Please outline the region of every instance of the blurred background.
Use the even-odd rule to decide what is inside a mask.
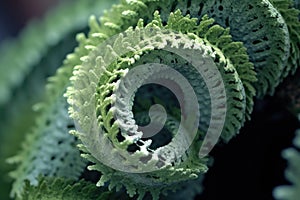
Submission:
[[[41,19],[45,15],[47,11],[56,6],[59,2],[59,0],[0,0],[0,45],[7,45],[19,36],[21,31],[31,22]],[[24,138],[24,136],[12,137],[6,137],[6,129],[0,126],[0,142],[2,142],[0,149],[0,200],[5,200],[9,199],[9,193],[11,189],[11,179],[8,175],[8,172],[12,170],[13,166],[6,164],[6,158],[12,156],[11,152],[14,150],[13,153],[21,148],[13,143],[15,142],[10,143],[15,140],[17,141]],[[10,116],[11,117],[5,108],[0,107],[0,115],[1,125],[9,123],[14,124],[9,121]],[[22,127],[26,127],[26,123],[19,126]],[[2,145],[4,141],[5,145]]]
[[[0,43],[5,39],[17,36],[19,32],[30,20],[35,19],[42,17],[45,12],[49,9],[57,4],[60,0],[1,0],[0,3]]]

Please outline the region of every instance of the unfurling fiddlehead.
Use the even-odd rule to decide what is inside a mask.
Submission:
[[[77,143],[83,157],[92,163],[87,169],[99,171],[102,175],[96,186],[104,186],[108,182],[108,188],[119,190],[124,187],[131,198],[136,194],[140,200],[149,191],[155,200],[163,193],[180,188],[189,181],[199,179],[208,170],[209,152],[218,141],[227,142],[238,133],[245,121],[250,119],[255,95],[262,98],[267,94],[273,94],[276,87],[289,73],[294,73],[300,59],[299,50],[299,23],[297,19],[299,12],[291,6],[291,2],[287,0],[218,1],[124,0],[109,11],[98,21],[93,15],[90,19],[88,36],[77,34],[79,44],[73,53],[67,56],[62,66],[48,84],[45,101],[41,103],[41,116],[38,120],[34,135],[37,139],[28,139],[24,146],[26,152],[9,160],[13,162],[21,162],[21,167],[11,173],[16,180],[11,194],[21,196],[25,179],[29,180],[30,184],[37,185],[38,175],[78,178],[86,163],[79,158],[79,150],[73,146]],[[70,106],[69,113],[74,122],[67,116],[67,101]],[[71,135],[63,135],[70,130],[80,141]],[[58,149],[51,149],[53,144],[58,144]],[[47,158],[41,158],[45,151]],[[62,151],[65,157],[59,156]],[[31,144],[35,146],[28,148]]]

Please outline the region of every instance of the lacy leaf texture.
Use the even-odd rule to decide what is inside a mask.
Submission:
[[[67,1],[51,12],[42,20],[27,27],[16,40],[4,44],[0,49],[0,71],[0,84],[1,138],[4,151],[0,151],[0,157],[12,165],[0,164],[1,174],[8,174],[13,180],[10,197],[20,199],[170,199],[192,199],[202,191],[201,183],[213,160],[210,155],[199,156],[202,146],[208,149],[210,145],[228,143],[251,118],[255,99],[273,95],[278,85],[285,79],[295,73],[300,63],[300,40],[299,1],[281,0],[197,0],[123,0],[112,6],[115,1],[93,0],[77,0],[73,2]],[[284,151],[283,155],[290,163],[285,175],[294,186],[282,186],[275,189],[274,196],[279,199],[299,199],[299,152],[294,148]],[[155,121],[164,123],[158,135],[146,137],[142,128]],[[183,95],[183,102],[171,91],[158,84],[145,84],[154,80],[175,85]],[[211,129],[214,134],[219,124],[223,124],[220,134],[220,139],[216,141],[206,136]],[[163,107],[167,115],[149,113],[154,104]],[[201,63],[202,74],[194,67],[196,61]],[[192,136],[189,128],[198,123]],[[298,135],[295,140],[295,146],[300,148]],[[191,95],[185,94],[189,91],[197,100],[193,103]],[[173,78],[178,73],[185,79]],[[197,109],[191,110],[193,104],[197,104]],[[184,118],[187,124],[182,127]],[[196,113],[194,119],[190,113]]]

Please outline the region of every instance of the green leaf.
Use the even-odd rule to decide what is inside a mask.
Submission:
[[[296,138],[295,136],[294,142],[295,148],[290,148],[283,151],[282,155],[288,162],[288,167],[285,172],[286,179],[293,185],[282,186],[276,187],[273,193],[275,198],[279,200],[298,200],[300,195],[300,150],[299,152],[300,146],[300,131],[299,129],[296,133]]]
[[[64,177],[75,180],[80,176],[86,166],[86,162],[80,157],[80,153],[76,146],[77,143],[74,136],[67,133],[74,128],[74,124],[67,114],[67,107],[65,99],[61,99],[54,104],[52,109],[50,109],[50,113],[45,113],[37,119],[36,125],[30,134],[27,135],[25,141],[22,145],[22,151],[15,156],[8,159],[10,164],[18,164],[17,169],[9,174],[14,178],[14,181],[11,193],[11,197],[20,196],[24,189],[24,181],[29,180],[30,184],[36,186],[38,183],[38,176],[40,175],[52,177]]]
[[[20,199],[25,200],[50,200],[54,199],[59,200],[95,200],[110,199],[114,199],[112,193],[104,189],[100,189],[90,182],[82,180],[76,181],[68,179],[58,178],[47,178],[43,177],[43,178],[39,177],[39,184],[36,186],[32,186],[29,181],[26,181],[24,191]]]

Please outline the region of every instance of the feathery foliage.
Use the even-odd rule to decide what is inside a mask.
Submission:
[[[254,0],[230,1],[208,0],[123,0],[106,12],[98,20],[93,14],[98,16],[109,3],[102,1],[88,1],[78,0],[73,7],[65,6],[52,13],[41,23],[26,29],[17,42],[10,46],[3,46],[4,56],[0,63],[0,69],[11,65],[4,78],[0,78],[0,105],[20,105],[16,108],[25,108],[42,99],[35,107],[38,112],[19,113],[4,106],[0,108],[9,116],[6,120],[17,124],[25,121],[24,115],[31,114],[30,128],[26,127],[26,139],[23,143],[21,151],[8,161],[18,165],[14,171],[10,173],[14,180],[11,196],[21,199],[100,199],[114,198],[111,190],[121,191],[124,187],[129,196],[142,199],[150,193],[154,199],[164,198],[161,194],[167,195],[193,182],[199,182],[207,171],[210,157],[200,158],[198,154],[210,124],[211,118],[216,118],[213,108],[214,101],[223,106],[218,107],[225,120],[220,142],[227,142],[237,134],[251,114],[255,97],[262,98],[266,95],[272,95],[284,78],[295,72],[300,62],[300,30],[298,1],[282,0]],[[172,99],[170,94],[156,86],[150,89],[158,94],[152,98],[147,90],[138,90],[143,81],[153,78],[167,80],[178,85],[183,84],[172,78],[172,74],[166,74],[163,67],[154,66],[169,66],[184,76],[191,86],[195,94],[201,115],[199,128],[188,150],[183,147],[190,139],[188,134],[176,134],[180,128],[180,115],[189,114],[181,111],[176,100]],[[145,139],[137,125],[149,123],[148,110],[152,103],[160,103],[167,111],[167,119],[161,134],[158,138]],[[174,53],[178,49],[184,50],[190,57],[200,59],[203,63],[204,71],[209,71],[213,62],[222,77],[224,88],[216,81],[216,76],[209,76],[208,81],[198,73],[188,61]],[[84,181],[77,181],[87,164],[89,160],[88,169],[100,172],[101,176],[96,185],[101,186],[101,190]],[[130,71],[143,64],[149,64],[147,70],[140,71],[140,75],[130,79]],[[74,46],[73,34],[89,27],[89,33],[79,33],[76,38],[78,45],[71,54],[66,55]],[[32,100],[24,98],[33,85],[39,93]],[[212,98],[206,81],[213,83],[219,92]],[[57,73],[49,79],[45,90],[41,89],[47,76],[51,75],[57,67]],[[24,133],[13,126],[2,132]],[[9,104],[13,91],[18,94]],[[135,169],[131,172],[115,168]],[[290,189],[278,189],[279,194]],[[36,78],[41,72],[43,81]],[[16,54],[21,55],[11,63]],[[58,65],[65,56],[62,66]],[[84,22],[91,15],[89,23]],[[161,122],[162,116],[155,116]],[[84,160],[80,159],[80,151]]]

